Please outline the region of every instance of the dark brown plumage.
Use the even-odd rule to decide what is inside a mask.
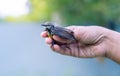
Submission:
[[[44,26],[46,31],[48,32],[48,36],[53,39],[52,46],[55,44],[59,44],[59,45],[64,43],[61,43],[57,41],[56,41],[52,38],[54,34],[55,35],[59,37],[70,41],[71,42],[76,42],[76,40],[73,34],[74,32],[70,30],[63,27],[53,25],[55,24],[48,22],[41,25]]]

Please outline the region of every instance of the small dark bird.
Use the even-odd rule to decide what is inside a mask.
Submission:
[[[53,46],[55,44],[62,45],[60,44],[64,44],[66,43],[62,43],[53,39],[53,35],[55,35],[63,39],[69,40],[71,42],[76,42],[76,40],[73,34],[74,32],[70,30],[63,27],[57,26],[56,27],[53,23],[47,22],[41,25],[45,27],[45,31],[49,32],[48,33],[48,37],[49,37],[53,40],[52,45]]]

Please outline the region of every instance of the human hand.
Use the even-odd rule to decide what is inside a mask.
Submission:
[[[52,49],[54,49],[52,50],[62,54],[67,55],[78,57],[86,58],[87,56],[87,58],[90,57],[88,58],[94,57],[105,56],[107,51],[109,50],[109,41],[107,35],[108,37],[108,33],[106,31],[107,29],[97,26],[71,26],[66,28],[69,29],[73,31],[75,33],[73,33],[77,41],[75,44],[75,42],[71,43],[67,43],[70,41],[57,37],[59,36],[53,36],[54,40],[64,43],[65,43],[67,44],[59,45],[56,44],[52,47],[50,48]],[[52,39],[47,36],[47,32],[45,31],[41,33],[41,36],[45,38],[46,38],[46,43],[51,46],[52,41]]]

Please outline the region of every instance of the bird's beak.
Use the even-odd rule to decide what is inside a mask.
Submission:
[[[41,26],[46,26],[43,24],[41,24]]]

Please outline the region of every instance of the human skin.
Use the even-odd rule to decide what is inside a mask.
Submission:
[[[65,28],[72,30],[74,32],[73,34],[77,41],[78,42],[73,42],[69,43],[69,41],[61,38],[57,36],[53,35],[54,40],[58,41],[62,43],[67,43],[63,45],[59,45],[55,44],[53,47],[50,47],[52,50],[61,54],[66,55],[82,58],[86,58],[101,57],[106,57],[111,59],[118,63],[120,63],[120,49],[119,44],[120,46],[120,39],[119,41],[120,35],[120,33],[119,33],[115,31],[110,30],[106,28],[98,26],[70,26]],[[47,36],[47,32],[45,31],[41,33],[41,35],[44,39],[45,38],[46,43],[51,46],[52,40],[52,39]]]

